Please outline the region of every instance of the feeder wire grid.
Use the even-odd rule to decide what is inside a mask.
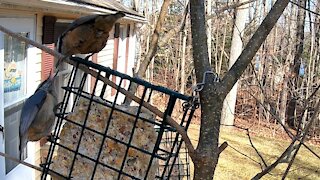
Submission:
[[[188,152],[179,134],[166,121],[166,116],[171,116],[175,109],[180,109],[181,113],[173,118],[187,131],[196,108],[191,102],[193,97],[180,94],[164,87],[154,85],[141,79],[135,78],[84,59],[77,57],[69,58],[77,64],[73,67],[67,81],[67,85],[62,87],[64,93],[62,102],[56,113],[57,118],[52,135],[48,139],[50,145],[45,162],[41,164],[43,168],[41,179],[46,180],[50,172],[62,177],[57,179],[108,179],[112,180],[127,179],[190,179]],[[135,82],[138,86],[138,96],[142,100],[133,106],[119,105],[124,101],[125,95],[120,92],[120,88],[128,89]],[[164,119],[155,115],[142,106],[143,101],[149,102],[154,100],[150,97],[156,97],[161,103],[153,102],[158,108],[164,112]],[[85,66],[98,73],[95,77],[80,70],[79,66]],[[116,89],[103,82],[99,77],[106,77],[118,85]]]

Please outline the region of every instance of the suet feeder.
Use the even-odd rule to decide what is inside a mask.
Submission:
[[[196,107],[191,104],[193,97],[183,95],[169,89],[155,85],[140,79],[131,77],[111,69],[80,58],[74,57],[70,59],[75,62],[66,86],[62,87],[64,91],[63,102],[56,114],[57,118],[53,133],[49,139],[50,147],[46,158],[46,162],[42,164],[43,168],[41,179],[45,180],[50,173],[56,174],[63,179],[182,179],[190,179],[188,153],[183,141],[175,129],[169,125],[163,117],[172,116],[177,109],[183,110],[180,115],[173,118],[187,131]],[[125,96],[120,89],[127,89],[135,82],[138,86],[138,95],[140,102],[135,103],[135,106],[127,106],[121,105]],[[156,96],[160,98],[164,106],[158,107],[163,111],[165,116],[159,117],[142,106],[142,101],[149,102]],[[96,76],[82,72],[78,67],[85,66],[96,72]],[[112,87],[104,82],[103,77],[113,81],[117,86]],[[88,89],[88,83],[92,85]]]

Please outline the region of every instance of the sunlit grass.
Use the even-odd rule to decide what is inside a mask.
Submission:
[[[235,179],[235,180],[242,179],[250,179],[260,172],[262,167],[257,163],[263,163],[250,144],[246,131],[239,131],[231,128],[221,127],[221,134],[220,143],[227,141],[229,145],[221,154],[217,168],[215,172],[215,179],[226,179],[230,180]],[[286,179],[301,179],[320,180],[320,160],[310,152],[306,148],[302,146]],[[253,143],[264,158],[267,164],[269,165],[277,159],[288,146],[290,142],[286,140],[269,138],[256,136],[251,136]],[[282,176],[288,164],[286,163],[279,164],[271,173],[266,175],[261,179],[281,179]],[[191,138],[193,144],[196,145],[199,131],[199,125],[191,125],[188,133]],[[320,146],[309,145],[310,148],[318,154],[320,154]],[[193,166],[191,162],[191,177],[193,177]]]

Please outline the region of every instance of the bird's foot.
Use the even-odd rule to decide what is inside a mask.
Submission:
[[[52,160],[51,162],[47,162],[41,163],[38,165],[43,168],[47,166],[46,165],[52,164]]]
[[[56,137],[52,134],[51,134],[47,136],[47,141],[52,142],[54,142],[55,139],[59,139],[60,138]]]

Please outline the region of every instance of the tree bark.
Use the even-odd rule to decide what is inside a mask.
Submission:
[[[235,23],[233,29],[233,35],[231,45],[229,64],[229,68],[231,68],[241,53],[243,46],[242,37],[244,32],[245,26],[246,18],[248,14],[248,4],[247,4],[237,8],[235,18]],[[233,125],[234,123],[234,119],[235,107],[237,95],[237,83],[236,83],[228,94],[224,102],[222,113],[221,123],[227,125]],[[239,3],[241,4],[247,1],[245,0],[240,0]]]

